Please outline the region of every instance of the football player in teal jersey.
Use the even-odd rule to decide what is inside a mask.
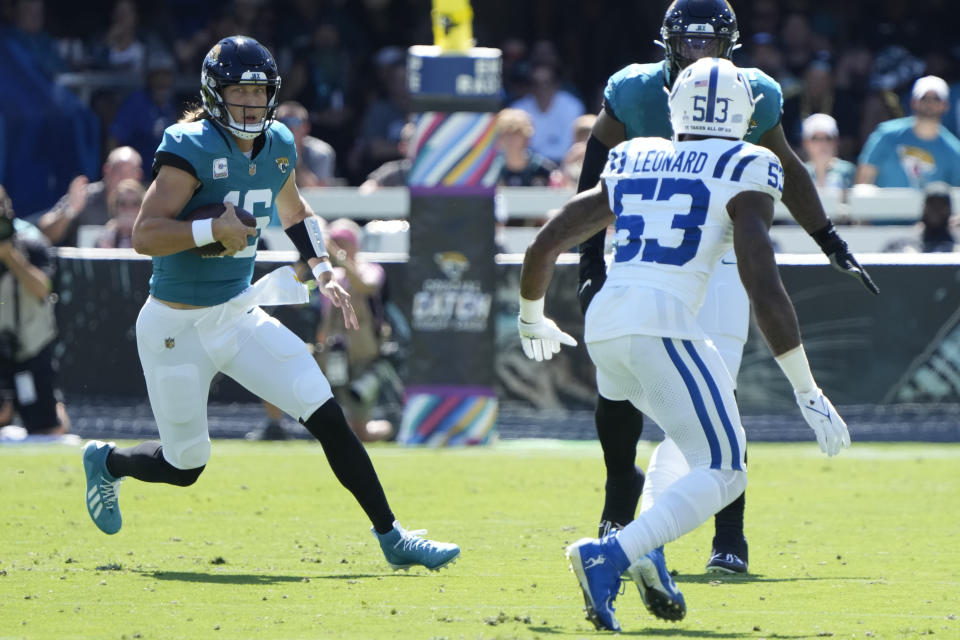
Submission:
[[[726,0],[674,0],[666,10],[661,32],[664,61],[629,65],[610,77],[604,93],[604,104],[589,138],[577,191],[584,191],[596,185],[609,150],[624,140],[640,136],[672,137],[666,93],[683,68],[701,57],[730,57],[737,44],[739,33],[734,11]],[[786,140],[780,122],[783,99],[778,83],[758,69],[743,69],[758,100],[745,140],[770,149],[780,159],[784,172],[783,203],[797,221],[810,233],[835,268],[859,278],[867,289],[876,294],[878,290],[865,270],[860,266],[827,217],[808,173]],[[600,536],[613,528],[621,528],[633,520],[644,482],[643,474],[635,465],[635,455],[643,424],[642,415],[628,402],[615,402],[598,395],[595,419],[607,471],[605,500],[600,523]],[[725,306],[715,314],[733,328],[705,327],[726,360],[735,381],[747,329],[748,301],[736,274],[735,260],[725,269],[721,263],[713,279],[737,283],[722,296]],[[716,533],[707,570],[742,573],[747,571],[747,545],[743,530],[744,499],[742,495],[716,515]],[[605,281],[604,243],[605,231],[580,244],[579,299],[583,313]],[[676,447],[668,440],[651,458],[651,471],[655,462],[669,457],[678,460]],[[729,344],[726,354],[722,344]]]
[[[321,370],[303,342],[260,308],[265,305],[307,302],[306,290],[289,266],[278,269],[251,286],[258,233],[275,214],[317,280],[319,291],[342,311],[347,328],[358,328],[349,294],[335,282],[318,219],[298,191],[295,181],[296,149],[291,131],[274,120],[281,80],[271,53],[252,38],[236,36],[219,41],[204,58],[201,76],[202,106],[167,129],[154,159],[154,180],[148,189],[133,231],[134,249],[153,258],[150,295],[137,320],[138,350],[160,439],[125,448],[93,440],[84,449],[88,513],[104,533],[115,534],[122,525],[116,492],[123,477],[182,486],[193,485],[204,469],[211,451],[206,412],[208,388],[215,373],[223,372],[265,400],[296,417],[321,444],[335,476],[353,494],[369,518],[388,563],[396,570],[420,564],[433,571],[453,561],[460,552],[456,544],[432,542],[402,528],[395,520],[369,456],[349,426]],[[198,206],[226,203],[225,211],[216,218],[186,220]],[[239,206],[256,216],[256,228],[247,227],[236,215]],[[190,250],[219,242],[224,248],[218,255],[204,255]]]

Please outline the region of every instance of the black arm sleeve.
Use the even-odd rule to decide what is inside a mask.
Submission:
[[[591,135],[587,142],[583,163],[578,183],[577,192],[581,192],[591,188],[597,184],[608,155],[609,149],[595,137]],[[578,246],[581,256],[581,273],[583,273],[585,261],[589,262],[590,266],[603,265],[603,249],[606,230],[602,230]]]

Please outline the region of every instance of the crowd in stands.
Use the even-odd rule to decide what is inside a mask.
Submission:
[[[199,63],[214,41],[239,32],[257,38],[275,53],[282,75],[280,119],[295,133],[300,154],[298,186],[362,185],[369,189],[403,180],[410,116],[405,77],[405,47],[431,41],[427,1],[235,0],[220,2],[106,0],[78,5],[52,0],[8,0],[0,4],[0,52],[26,71],[13,75],[13,93],[28,96],[45,77],[56,106],[73,113],[92,112],[100,128],[93,145],[85,115],[75,116],[84,135],[61,136],[58,145],[41,138],[49,157],[29,159],[47,175],[29,182],[20,175],[24,131],[58,118],[48,111],[30,114],[31,100],[15,100],[0,108],[0,179],[34,216],[75,217],[95,204],[98,221],[107,222],[106,195],[96,193],[97,186],[110,185],[108,156],[117,148],[129,148],[142,159],[140,179],[149,179],[153,152],[165,127],[175,121],[187,103],[197,101]],[[960,47],[937,19],[936,0],[922,10],[897,0],[877,6],[863,2],[741,0],[733,3],[740,19],[741,47],[733,53],[736,64],[760,68],[781,83],[784,97],[783,128],[790,142],[810,165],[819,185],[849,188],[853,181],[920,188],[932,180],[960,186],[960,144],[954,135],[960,128]],[[549,2],[511,3],[496,1],[475,4],[475,33],[481,44],[500,46],[503,54],[504,111],[500,118],[505,165],[502,184],[574,186],[589,121],[577,119],[600,110],[604,79],[629,62],[658,60],[663,52],[651,42],[662,18],[663,3],[563,3],[563,11],[551,11]],[[75,243],[73,235],[64,240],[55,226],[54,243]],[[603,26],[612,38],[589,35]]]

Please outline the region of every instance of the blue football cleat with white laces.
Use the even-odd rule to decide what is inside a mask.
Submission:
[[[626,573],[636,584],[643,602],[648,611],[658,618],[670,621],[677,621],[682,620],[686,612],[685,600],[666,567],[663,548],[660,547],[639,558],[627,569]]]
[[[375,529],[370,529],[379,542],[388,564],[395,570],[407,569],[415,565],[421,565],[432,571],[438,570],[454,561],[458,557],[460,550],[459,546],[453,543],[435,542],[419,536],[427,534],[426,530],[406,531],[395,521],[392,530],[385,534],[378,534]]]
[[[112,476],[106,469],[106,458],[115,445],[97,440],[88,443],[83,450],[83,463],[86,476],[86,493],[85,500],[89,515],[99,529],[107,534],[114,534],[118,532],[123,524],[118,504],[117,491],[123,479]]]
[[[620,631],[620,626],[614,615],[615,611],[613,603],[619,591],[621,580],[620,576],[630,563],[618,541],[615,533],[600,540],[585,538],[579,540],[568,547],[566,553],[571,568],[577,577],[584,597],[587,618],[599,630]]]

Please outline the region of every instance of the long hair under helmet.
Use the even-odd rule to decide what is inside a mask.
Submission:
[[[244,36],[231,36],[220,41],[209,51],[203,61],[201,75],[201,96],[204,110],[215,120],[225,127],[233,135],[242,139],[254,139],[268,128],[272,122],[277,108],[281,80],[276,63],[268,50],[254,39]],[[234,121],[227,108],[228,104],[223,97],[223,88],[231,85],[262,85],[266,87],[267,98],[266,111],[258,123],[247,123],[244,117],[241,122]],[[251,107],[244,106],[244,114]]]

